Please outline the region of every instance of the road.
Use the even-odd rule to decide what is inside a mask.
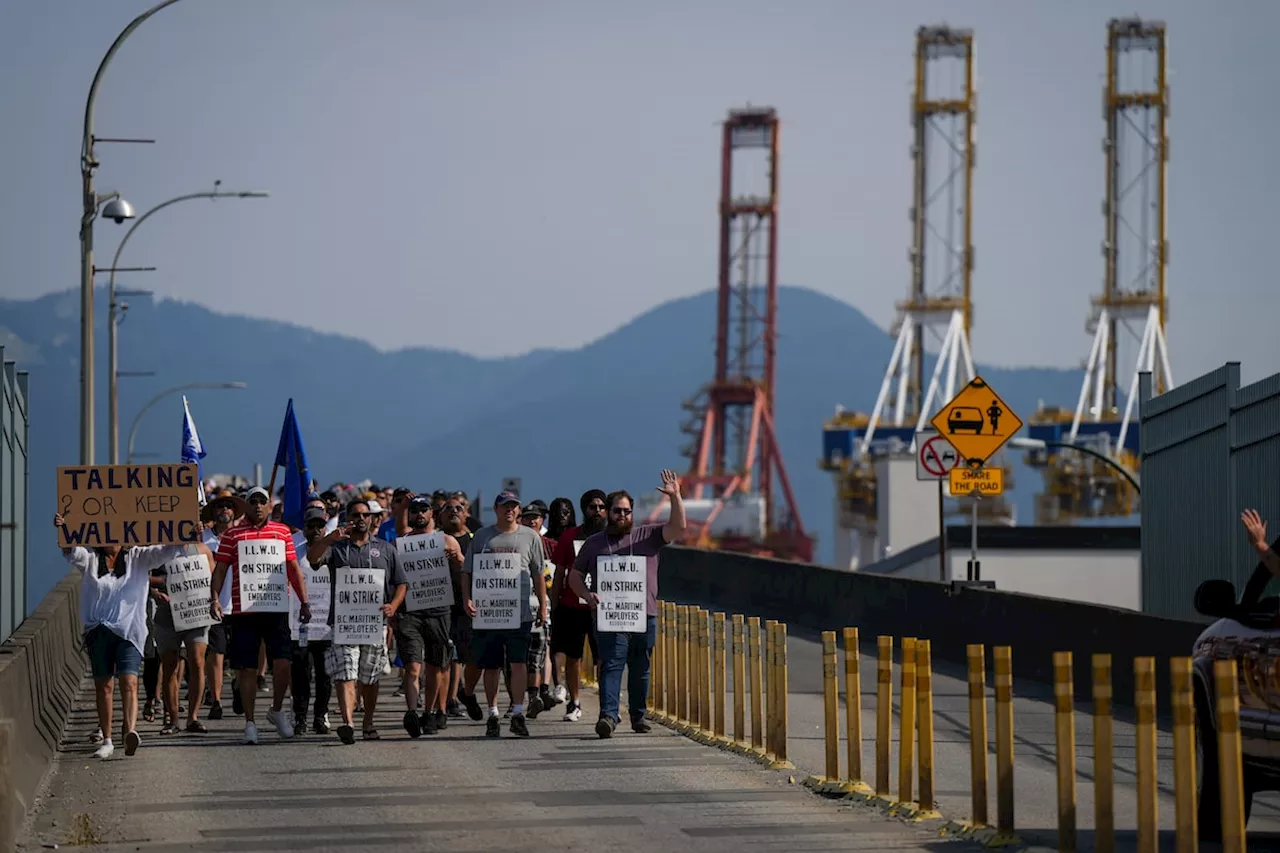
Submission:
[[[1015,753],[1015,830],[1024,841],[1038,845],[1057,846],[1056,753],[1051,687],[1032,683],[1015,683],[1014,719]],[[970,820],[971,800],[967,672],[954,664],[935,661],[933,679],[935,722],[935,782],[939,810],[950,819]],[[820,636],[792,632],[788,636],[789,722],[788,752],[791,762],[807,773],[822,775],[825,764],[823,698]],[[1121,708],[1114,721],[1115,811],[1118,850],[1136,849],[1136,800],[1133,726]],[[1089,704],[1077,703],[1076,743],[1079,848],[1093,850],[1092,719]],[[861,676],[863,727],[863,774],[869,784],[874,782],[877,651],[874,638],[861,638]],[[1163,833],[1162,846],[1173,844],[1174,815],[1171,732],[1165,728],[1158,733],[1159,819]],[[1257,796],[1248,829],[1250,849],[1280,849],[1280,795]],[[996,819],[994,692],[988,675],[989,820]],[[891,754],[891,791],[897,793],[899,669],[894,665],[894,743]],[[847,773],[844,738],[843,653],[837,668],[841,682],[841,773]]]
[[[264,727],[260,746],[240,745],[241,717],[209,723],[210,734],[158,736],[159,723],[141,724],[143,746],[134,757],[97,761],[86,738],[94,725],[91,695],[83,688],[47,789],[37,802],[19,849],[33,851],[71,844],[93,844],[104,853],[176,853],[378,849],[390,851],[532,850],[695,851],[955,851],[978,850],[971,842],[940,841],[936,832],[889,819],[870,807],[826,800],[806,790],[795,775],[767,770],[751,760],[697,744],[657,725],[649,736],[635,736],[625,727],[609,742],[594,736],[595,694],[586,693],[583,721],[565,724],[558,715],[529,722],[533,737],[486,739],[481,724],[455,721],[439,736],[410,741],[398,724],[404,708],[385,683],[377,722],[384,740],[343,746],[332,736],[305,735],[285,742]]]

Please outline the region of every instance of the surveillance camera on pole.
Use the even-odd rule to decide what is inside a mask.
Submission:
[[[134,219],[136,215],[134,208],[127,200],[118,197],[109,201],[102,209],[102,216],[112,220],[118,224],[122,224],[124,221]]]

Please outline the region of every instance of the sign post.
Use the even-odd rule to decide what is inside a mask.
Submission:
[[[916,475],[918,481],[936,480],[939,535],[939,581],[948,581],[947,549],[945,519],[945,499],[943,482],[948,476],[962,461],[957,451],[950,441],[930,427],[917,432],[915,441],[916,453]]]
[[[991,458],[1023,425],[1022,420],[981,377],[974,377],[953,399],[942,407],[930,423],[964,460],[964,464],[955,466],[947,472],[952,495],[968,495],[972,498],[971,551],[967,574],[968,582],[980,581],[980,565],[977,555],[978,502],[985,495],[995,496],[1003,493],[1003,469],[984,467]]]

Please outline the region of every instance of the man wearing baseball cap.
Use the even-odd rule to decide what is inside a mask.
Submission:
[[[528,732],[523,703],[527,682],[527,664],[531,631],[535,624],[546,624],[548,609],[545,584],[533,582],[533,573],[541,573],[544,557],[541,535],[520,523],[521,502],[515,493],[503,490],[494,500],[496,523],[476,532],[467,553],[462,570],[462,590],[465,597],[464,609],[475,622],[472,638],[472,651],[478,668],[482,673],[489,710],[485,734],[490,737],[500,736],[501,719],[497,704],[499,681],[505,663],[512,669],[509,690],[512,703],[511,733],[527,738]],[[493,554],[508,556],[518,572],[519,624],[513,627],[486,628],[474,598],[481,589],[472,586],[477,560]]]
[[[223,619],[223,613],[219,598],[224,583],[231,583],[231,614],[225,617],[230,630],[230,666],[236,670],[245,717],[244,743],[257,744],[258,736],[254,713],[256,701],[259,646],[264,645],[273,673],[272,706],[267,716],[282,738],[293,738],[294,730],[289,714],[281,709],[291,679],[292,638],[289,624],[287,596],[279,609],[255,605],[247,612],[241,589],[241,554],[249,554],[256,550],[254,542],[281,541],[287,578],[300,603],[300,621],[307,622],[311,617],[306,588],[297,558],[292,535],[288,526],[271,520],[272,500],[266,489],[254,486],[247,494],[244,522],[227,530],[220,540],[212,577],[211,609],[215,619]]]

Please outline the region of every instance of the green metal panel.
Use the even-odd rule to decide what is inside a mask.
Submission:
[[[1280,535],[1280,490],[1276,487],[1280,465],[1280,373],[1241,389],[1238,363],[1233,362],[1157,397],[1151,397],[1150,377],[1144,373],[1140,385],[1142,515],[1142,599],[1144,612],[1167,617],[1202,619],[1193,608],[1194,591],[1205,579],[1229,579],[1240,589],[1258,562],[1248,545],[1238,516],[1245,507],[1257,508],[1271,523],[1271,536]]]
[[[7,638],[26,617],[26,584],[29,549],[28,474],[28,373],[18,371],[14,362],[4,360],[4,350],[0,346],[0,643]]]

